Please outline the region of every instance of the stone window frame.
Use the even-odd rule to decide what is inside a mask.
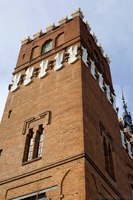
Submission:
[[[113,179],[114,181],[115,179],[114,163],[113,152],[114,152],[113,141],[113,140],[110,134],[105,127],[101,121],[99,122],[100,128],[100,132],[102,137],[103,143],[103,148],[105,163],[105,168],[107,172]]]
[[[50,122],[50,111],[46,111],[48,112],[44,112],[35,117],[30,118],[24,122],[23,130],[22,135],[26,135],[24,149],[23,157],[22,161],[22,165],[24,165],[26,164],[42,158],[42,152],[44,132],[46,125],[48,125]],[[36,128],[32,128],[34,127],[33,124],[36,124]]]

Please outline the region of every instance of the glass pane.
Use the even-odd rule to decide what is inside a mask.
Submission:
[[[48,41],[44,44],[42,49],[42,53],[45,53],[49,51],[53,48],[53,42],[54,41],[50,40]]]

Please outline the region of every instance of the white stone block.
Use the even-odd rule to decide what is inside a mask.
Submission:
[[[63,51],[62,53],[58,53],[55,57],[55,63],[54,70],[56,71],[62,68],[63,66],[62,61],[63,63]]]
[[[77,52],[78,48],[77,45],[75,46],[71,46],[68,50],[69,56],[68,63],[70,64],[74,63],[77,59]]]
[[[32,81],[32,77],[34,69],[34,67],[30,67],[32,68],[28,68],[25,73],[26,73],[26,77],[24,81],[24,84],[25,86],[30,84]]]
[[[11,92],[13,92],[17,90],[18,89],[18,85],[21,77],[21,73],[19,74],[15,74],[13,78],[13,83],[11,87]]]
[[[38,77],[41,78],[45,77],[47,75],[47,71],[46,71],[48,67],[48,62],[50,61],[46,60],[44,60],[40,63],[39,67],[40,65],[40,71]]]

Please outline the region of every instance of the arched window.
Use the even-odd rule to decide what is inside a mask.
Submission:
[[[42,124],[38,126],[38,130],[36,132],[32,129],[34,128],[30,128],[26,137],[25,149],[24,151],[23,162],[27,162],[33,160],[33,159],[42,157],[43,140],[44,133],[44,129]]]
[[[33,48],[31,52],[31,56],[30,59],[33,59],[37,57],[38,55],[39,57],[39,53],[40,49],[39,46],[37,46]]]
[[[64,42],[64,33],[59,34],[56,38],[56,43],[55,41],[56,46],[62,45]]]
[[[42,54],[50,51],[51,49],[52,51],[53,45],[53,40],[49,39],[51,40],[48,40],[43,44],[41,54],[42,52]]]

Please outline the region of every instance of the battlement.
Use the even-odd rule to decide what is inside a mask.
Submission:
[[[74,18],[79,18],[84,24],[86,28],[88,31],[88,33],[92,38],[95,42],[95,44],[99,50],[103,57],[106,61],[108,65],[109,65],[111,61],[107,54],[105,53],[103,48],[101,44],[99,42],[95,34],[92,30],[89,24],[85,19],[84,21],[84,17],[83,13],[79,7],[78,9],[74,11],[71,15],[73,17],[69,18],[66,16],[59,20],[57,25],[55,25],[55,23],[50,24],[46,27],[45,31],[41,30],[37,31],[39,32],[34,33],[32,37],[30,36],[25,37],[22,41],[21,39],[22,48],[26,48],[26,45],[28,48],[31,44],[31,46],[35,46],[35,43],[42,38],[47,38],[47,36],[51,36],[53,32],[58,32],[58,30],[63,29],[64,26],[70,22],[74,20],[76,19]],[[20,63],[18,60],[16,68],[20,66],[22,61]],[[24,53],[22,57],[25,57],[25,55]],[[72,29],[74,28],[73,26]],[[40,53],[41,55],[41,52]],[[31,60],[31,57],[30,58]]]

